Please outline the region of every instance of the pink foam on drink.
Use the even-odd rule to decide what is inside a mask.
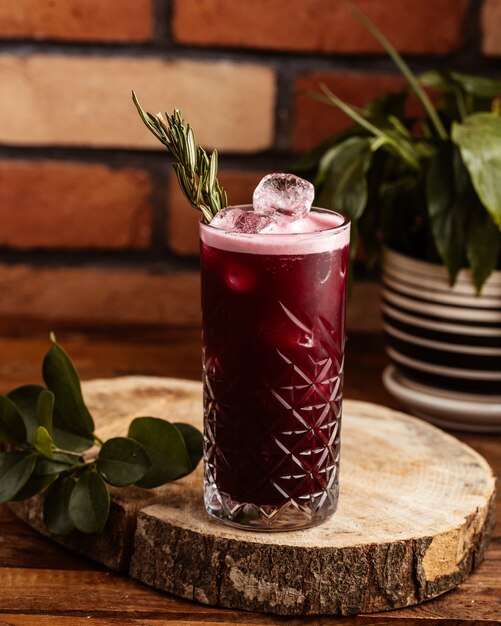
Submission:
[[[294,220],[282,220],[263,232],[255,234],[249,234],[230,232],[201,223],[200,228],[200,238],[206,245],[226,251],[256,254],[283,255],[301,255],[325,252],[343,248],[349,244],[349,220],[343,216],[334,212],[316,209],[312,209],[305,218]]]

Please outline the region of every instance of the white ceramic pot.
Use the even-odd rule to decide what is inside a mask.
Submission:
[[[392,366],[386,370],[383,379],[387,388],[414,412],[442,425],[470,430],[501,431],[501,271],[494,272],[484,286],[481,297],[477,296],[469,271],[461,270],[454,287],[450,287],[446,267],[410,258],[386,248],[383,259],[382,284],[382,305],[383,329]]]

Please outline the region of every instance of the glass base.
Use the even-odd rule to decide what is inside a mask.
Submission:
[[[213,517],[224,524],[242,529],[275,532],[305,529],[319,524],[331,516],[337,508],[339,490],[337,485],[322,493],[313,495],[303,502],[299,502],[293,499],[285,500],[281,505],[258,505],[251,503],[242,503],[219,491],[215,485],[206,484],[205,491],[205,504],[207,512]]]

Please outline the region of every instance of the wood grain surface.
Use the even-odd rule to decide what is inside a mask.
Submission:
[[[501,619],[501,564],[500,505],[496,512],[498,522],[484,560],[470,577],[455,589],[435,599],[414,607],[348,618],[324,617],[289,618],[204,606],[158,592],[119,574],[114,573],[47,540],[19,521],[4,507],[0,507],[0,624],[24,625],[41,624],[102,625],[219,624],[251,624],[265,626],[281,624],[323,626],[329,624],[376,625],[401,623],[411,625],[499,624]],[[198,378],[200,374],[199,328],[188,328],[159,333],[135,329],[126,334],[112,330],[98,334],[59,332],[58,338],[74,359],[84,378],[142,373]],[[352,335],[349,342],[345,393],[352,398],[374,401],[396,407],[396,403],[381,386],[380,374],[385,362],[380,338],[376,336]],[[0,391],[4,392],[15,385],[30,381],[39,382],[39,363],[48,346],[47,338],[28,334],[24,327],[19,334],[0,337]],[[458,436],[486,457],[498,476],[501,472],[501,437],[465,434]]]
[[[345,400],[343,414],[343,467],[339,509],[334,516],[319,526],[301,532],[258,533],[223,526],[205,513],[202,498],[202,463],[192,475],[157,490],[130,489],[113,491],[111,514],[105,531],[95,536],[75,532],[68,536],[51,538],[113,569],[127,571],[135,578],[157,588],[205,604],[290,615],[367,613],[412,605],[444,593],[465,579],[484,554],[492,525],[494,480],[490,467],[478,453],[430,424],[375,404]],[[180,379],[135,376],[87,381],[83,386],[85,399],[96,421],[97,432],[102,439],[125,435],[130,421],[138,415],[156,416],[202,428],[202,384]],[[46,535],[42,514],[42,496],[9,505],[18,516]]]

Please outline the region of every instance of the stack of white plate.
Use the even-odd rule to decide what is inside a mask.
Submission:
[[[395,367],[385,371],[384,382],[388,389],[414,411],[437,422],[466,429],[467,425],[478,430],[501,430],[501,272],[495,272],[484,285],[481,296],[477,296],[469,273],[465,270],[460,273],[454,287],[450,287],[445,267],[416,260],[386,249],[383,264],[382,314],[388,354]]]

